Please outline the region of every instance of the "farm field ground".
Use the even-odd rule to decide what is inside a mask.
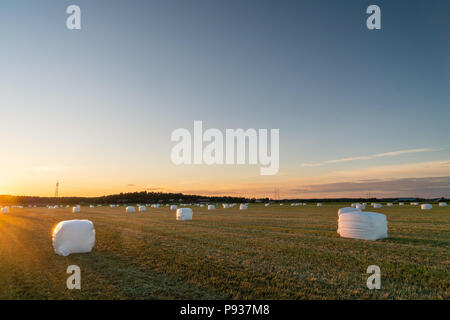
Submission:
[[[397,206],[365,210],[387,214],[389,239],[374,241],[366,241],[340,238],[337,232],[337,210],[345,204],[324,204],[322,208],[311,204],[299,207],[251,204],[246,212],[235,208],[210,210],[194,207],[193,221],[175,221],[175,212],[166,207],[148,208],[146,212],[126,213],[124,207],[81,207],[81,213],[74,214],[67,208],[51,210],[44,208],[12,208],[9,214],[0,214],[0,299],[450,299],[450,207],[438,207],[435,203],[432,210],[421,210],[419,206]],[[94,223],[96,231],[96,245],[91,253],[62,257],[55,254],[51,242],[52,229],[60,220],[89,219]],[[66,270],[69,265],[78,265],[81,269],[81,290],[67,290],[66,283],[68,276]],[[381,290],[368,290],[366,284],[369,275],[366,271],[369,265],[378,265],[381,269]]]

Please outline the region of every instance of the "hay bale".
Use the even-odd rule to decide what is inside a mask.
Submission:
[[[176,220],[184,221],[188,220],[192,220],[193,214],[193,212],[191,208],[178,208],[176,212]]]
[[[229,204],[224,203],[222,204],[223,208],[229,208]]]
[[[378,203],[374,203],[372,204],[373,208],[381,208],[382,206],[382,205]]]
[[[432,209],[432,205],[430,204],[422,204],[421,207],[422,210],[428,210]]]
[[[399,206],[403,206],[404,204],[404,202],[399,202]]]
[[[317,207],[321,207],[322,205],[322,203],[317,203]]]
[[[367,205],[363,204],[357,203],[355,207],[355,209],[364,210],[365,210],[366,206]]]
[[[207,209],[210,210],[215,210],[215,205],[208,205]]]
[[[177,205],[171,205],[170,208],[170,210],[177,210]]]
[[[271,206],[270,205],[270,203],[265,203],[265,207]]]
[[[439,202],[438,206],[439,205],[441,207],[447,206],[447,203],[445,202]]]
[[[95,206],[93,205],[88,206],[91,208],[95,208]]]
[[[340,236],[344,238],[349,238],[367,240],[375,240],[387,238],[387,220],[385,215],[373,212],[357,212],[353,211],[340,215],[338,221],[338,229],[337,231]]]
[[[394,203],[387,203],[387,207],[388,205],[389,207],[394,205],[392,204]]]
[[[72,207],[72,213],[79,213],[81,211],[80,206],[76,206]]]
[[[248,209],[248,205],[246,204],[240,204],[240,210],[247,210]]]
[[[91,251],[95,244],[95,231],[93,223],[88,220],[70,220],[68,221],[63,221],[57,224],[53,231],[52,239],[53,241],[53,246],[56,254],[63,256],[67,256],[73,253],[86,253]]]
[[[361,210],[357,208],[349,207],[343,207],[345,208],[340,208],[338,211],[338,216],[340,216],[342,214],[352,212],[361,212]]]
[[[138,210],[139,212],[143,212],[147,210],[147,207],[145,206],[140,205],[142,206],[138,206]]]
[[[133,206],[127,206],[126,209],[126,213],[134,213],[135,211],[135,207]]]
[[[4,214],[8,214],[9,212],[9,207],[6,206],[6,207],[1,208],[1,213]]]

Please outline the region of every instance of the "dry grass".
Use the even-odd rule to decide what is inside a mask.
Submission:
[[[204,208],[194,208],[194,221],[176,221],[174,212],[165,207],[157,209],[151,208],[142,213],[125,214],[125,208],[100,207],[92,209],[83,206],[81,214],[72,214],[69,209],[12,209],[10,214],[0,216],[0,299],[253,299],[449,299],[450,208],[434,206],[431,211],[423,211],[417,206],[385,207],[375,210],[387,215],[389,223],[389,239],[373,242],[339,238],[337,232],[337,209],[343,205],[324,204],[323,208],[309,205],[304,207],[250,205],[248,211],[240,211],[236,208],[208,211]],[[97,243],[92,253],[59,257],[52,251],[51,230],[60,220],[83,218],[93,221],[97,234]],[[82,290],[66,290],[66,267],[72,264],[80,265],[82,272]],[[382,274],[382,290],[368,290],[366,268],[373,264],[380,266]]]

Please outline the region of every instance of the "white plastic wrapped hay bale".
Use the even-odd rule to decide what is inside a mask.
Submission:
[[[1,208],[1,213],[4,214],[8,214],[9,212],[9,207],[6,206],[6,207]]]
[[[399,202],[399,206],[403,206],[404,204],[404,202]]]
[[[392,204],[394,203],[387,203],[387,207],[388,205],[389,207],[394,205]]]
[[[171,205],[170,208],[170,210],[177,210],[177,205]]]
[[[240,210],[247,210],[248,209],[248,205],[244,204],[240,204]]]
[[[210,210],[215,210],[215,205],[208,205],[207,209]]]
[[[69,220],[67,221],[63,221],[57,224],[53,231],[52,240],[53,238],[53,246],[57,255],[66,256],[73,253],[84,253],[91,252],[95,244],[95,231],[93,223],[88,220]]]
[[[95,206],[94,205],[90,205],[89,208],[95,208]]]
[[[355,207],[353,208],[361,210],[365,210],[366,206],[367,205],[363,204],[357,203]]]
[[[191,208],[178,208],[176,212],[176,220],[184,221],[187,220],[192,220],[193,214],[193,212]]]
[[[317,203],[317,207],[321,207],[322,205],[322,203]]]
[[[372,207],[373,205],[373,208],[380,208],[383,206],[381,204],[377,203],[373,203]]]
[[[442,207],[447,206],[447,203],[445,202],[439,202],[439,206]]]
[[[339,215],[337,232],[344,238],[349,238],[367,240],[375,240],[387,238],[387,220],[385,215],[379,213],[369,212],[358,212],[354,211]]]
[[[81,210],[80,206],[76,206],[72,207],[72,213],[79,213]]]
[[[142,206],[142,205],[138,207],[138,211],[141,212],[143,212],[147,210],[147,207],[146,206]]]
[[[343,207],[345,208],[340,208],[338,211],[338,216],[340,216],[342,214],[352,212],[361,212],[361,210],[357,208],[349,207]]]
[[[133,206],[127,206],[126,209],[126,213],[134,213],[135,211],[135,207]]]
[[[432,205],[430,204],[422,204],[421,207],[422,210],[428,210],[432,209]]]
[[[270,205],[270,203],[265,203],[265,207],[271,206]]]
[[[225,203],[222,204],[223,208],[229,208],[229,204]]]

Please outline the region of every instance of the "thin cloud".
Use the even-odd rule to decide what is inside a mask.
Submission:
[[[62,166],[41,166],[39,167],[35,167],[30,169],[34,171],[45,172],[52,172],[63,171],[76,168],[78,167]]]
[[[339,194],[345,193],[348,196],[356,194],[362,194],[369,193],[381,195],[387,195],[398,196],[407,195],[412,196],[416,195],[436,197],[445,196],[449,196],[450,184],[450,177],[426,177],[424,178],[387,179],[383,181],[363,182],[342,182],[323,184],[307,185],[292,189],[289,191],[298,195],[302,195],[314,193]]]
[[[353,161],[368,160],[385,157],[391,157],[396,156],[413,153],[417,153],[432,152],[439,151],[442,149],[424,148],[416,149],[402,150],[384,153],[380,153],[367,156],[361,156],[329,160],[321,162],[313,163],[302,163],[301,166],[304,167],[312,167],[323,166],[328,164],[332,164]]]

